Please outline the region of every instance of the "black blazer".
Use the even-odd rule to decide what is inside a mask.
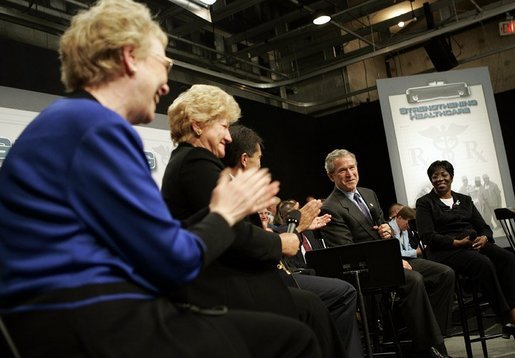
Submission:
[[[241,221],[234,226],[235,241],[225,253],[204,269],[200,276],[173,298],[205,307],[224,305],[233,308],[267,311],[295,316],[294,306],[289,292],[278,273],[277,265],[282,255],[279,234],[268,232],[246,221]],[[182,143],[173,151],[163,177],[162,194],[172,215],[187,225],[195,223],[206,213],[213,189],[223,168],[222,162],[208,150]]]
[[[416,202],[416,222],[418,234],[427,247],[426,252],[428,258],[438,261],[444,260],[458,250],[452,246],[453,240],[462,238],[473,232],[480,236],[485,235],[490,242],[494,242],[492,230],[486,223],[475,206],[470,196],[452,191],[453,202],[454,202],[452,210],[441,201],[435,192],[432,189],[429,193],[419,198]]]
[[[321,214],[331,214],[331,221],[324,227],[320,229],[323,238],[328,247],[337,246],[381,239],[377,231],[372,229],[373,224],[363,214],[355,204],[341,191],[336,186],[324,202],[321,210]],[[367,205],[369,209],[376,210],[377,214],[376,220],[381,223],[385,222],[383,214],[377,196],[373,190],[365,188],[359,187],[357,189]]]

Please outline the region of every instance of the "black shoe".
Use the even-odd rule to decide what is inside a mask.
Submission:
[[[439,352],[436,348],[432,347],[421,351],[418,351],[414,353],[413,358],[452,358],[447,355]]]
[[[509,324],[505,324],[502,329],[502,337],[509,340],[510,336],[513,336],[515,340],[515,325],[508,323]]]
[[[430,349],[432,354],[431,357],[436,358],[453,358],[445,354],[444,354],[438,351],[435,347],[431,347]]]

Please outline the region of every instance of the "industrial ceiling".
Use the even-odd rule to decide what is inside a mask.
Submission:
[[[380,56],[386,56],[419,47],[435,36],[447,36],[481,26],[486,22],[507,19],[515,8],[515,0],[416,0],[412,1],[390,0],[219,0],[211,6],[205,8],[191,0],[152,0],[146,2],[169,35],[168,55],[174,59],[176,70],[217,83],[232,87],[264,101],[309,114],[316,113],[322,103],[325,110],[334,110],[343,104],[331,93],[325,104],[315,92],[311,97],[307,91],[298,95],[305,85],[332,76],[341,76],[350,65]],[[39,46],[56,47],[57,39],[68,25],[71,17],[79,10],[88,7],[93,2],[86,0],[0,0],[0,20],[3,26],[14,30],[0,32],[4,36],[34,43],[38,37]],[[314,25],[311,20],[316,11],[323,11],[331,16],[331,22],[321,26]],[[33,35],[35,31],[48,36],[44,39]],[[351,91],[348,87],[340,96],[349,96]],[[515,46],[515,40],[512,47],[504,47],[498,51],[510,50]],[[397,26],[400,21],[404,21],[405,27]]]

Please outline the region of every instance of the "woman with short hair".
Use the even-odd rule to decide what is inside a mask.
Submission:
[[[493,232],[474,205],[470,196],[455,192],[451,188],[454,176],[454,166],[446,160],[439,160],[432,163],[427,170],[427,175],[434,189],[416,201],[416,220],[418,232],[425,245],[428,258],[449,266],[454,269],[456,273],[462,274],[475,280],[479,283],[481,293],[487,298],[500,321],[507,324],[504,328],[506,333],[514,334],[513,325],[515,321],[515,254],[496,245],[493,236]]]

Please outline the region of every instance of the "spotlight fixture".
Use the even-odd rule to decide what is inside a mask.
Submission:
[[[418,20],[414,12],[413,5],[414,0],[410,0],[410,4],[412,16],[412,21],[415,22]]]
[[[217,1],[215,0],[198,0],[202,3],[209,6],[214,4]]]
[[[414,11],[413,4],[413,2],[416,0],[409,0],[410,4],[411,14],[411,19],[404,21],[399,21],[397,25],[397,26],[402,29],[403,28],[409,24],[413,22],[417,22],[418,19],[417,18]]]
[[[328,23],[331,19],[331,17],[325,13],[320,11],[316,11],[313,18],[313,24],[318,25],[322,25]]]

